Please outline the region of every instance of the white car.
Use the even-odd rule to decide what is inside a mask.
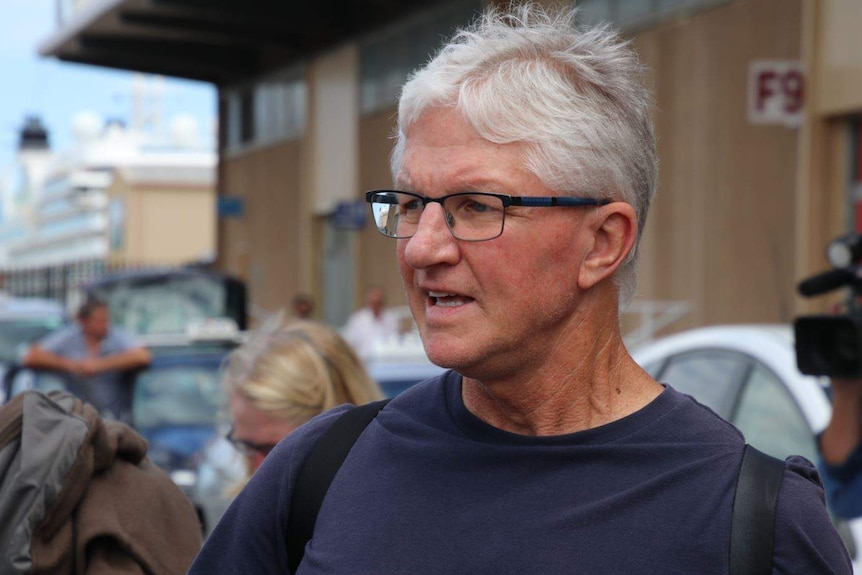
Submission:
[[[657,380],[693,397],[739,428],[748,442],[765,452],[782,459],[792,454],[802,455],[812,461],[817,459],[816,436],[828,423],[832,409],[827,396],[828,379],[803,375],[797,370],[792,327],[788,325],[737,325],[700,328],[679,333],[636,347],[632,352],[634,359]],[[850,552],[856,573],[862,574],[862,559],[859,555],[862,542],[862,519],[849,521],[837,520],[836,525]]]
[[[69,319],[62,304],[54,300],[39,298],[25,298],[11,296],[5,292],[0,291],[0,379],[4,375],[9,366],[19,361],[31,344],[68,323]],[[0,405],[6,401],[4,389],[0,385]]]
[[[379,339],[374,342],[371,354],[365,361],[369,375],[377,382],[386,397],[393,397],[416,383],[437,376],[447,370],[435,365],[426,356],[418,331],[413,331]]]

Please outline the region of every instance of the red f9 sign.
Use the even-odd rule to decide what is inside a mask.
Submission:
[[[794,127],[801,124],[805,91],[804,76],[801,63],[797,61],[764,60],[752,62],[749,69],[748,94],[748,118],[751,123],[760,124],[779,124]]]

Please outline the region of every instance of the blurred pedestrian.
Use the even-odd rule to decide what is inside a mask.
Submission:
[[[382,339],[397,334],[399,329],[398,318],[386,306],[385,290],[381,287],[375,286],[367,290],[365,298],[364,306],[352,313],[342,330],[342,335],[364,361],[369,359],[373,352],[375,344]]]
[[[152,360],[150,352],[122,330],[111,326],[110,312],[106,302],[91,296],[78,308],[75,324],[61,328],[32,345],[23,358],[22,364],[32,368],[64,371],[77,377],[82,388],[82,399],[95,406],[103,416],[130,422],[133,392],[131,372],[148,365]]]
[[[266,322],[244,345],[231,352],[223,379],[229,400],[232,425],[228,438],[238,450],[246,456],[250,472],[254,471],[282,438],[323,411],[342,404],[363,404],[383,397],[379,387],[369,376],[354,352],[334,329],[318,323],[305,321],[290,322],[285,326],[279,317]]]
[[[832,410],[829,422],[826,427],[817,438],[818,456],[818,466],[824,485],[827,501],[834,516],[846,519],[862,517],[862,378],[850,378],[830,377],[829,395]],[[837,315],[850,313],[847,303],[834,303],[830,312]],[[856,306],[862,305],[862,301],[857,301]]]
[[[832,413],[829,423],[818,439],[820,458],[819,465],[831,510],[838,517],[849,519],[862,516],[862,379],[851,379],[831,378],[831,391]]]
[[[305,320],[312,320],[314,312],[314,300],[309,294],[299,293],[292,298],[291,305],[294,319]]]

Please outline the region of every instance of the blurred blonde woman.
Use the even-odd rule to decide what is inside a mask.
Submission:
[[[258,468],[266,456],[282,438],[321,412],[344,403],[364,404],[384,397],[379,387],[368,375],[354,351],[336,331],[324,325],[308,321],[294,321],[287,325],[278,317],[275,326],[264,326],[246,343],[230,355],[224,378],[233,424],[227,439],[247,458],[248,476]]]

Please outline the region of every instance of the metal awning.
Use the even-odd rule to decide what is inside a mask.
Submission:
[[[307,58],[347,40],[385,26],[410,14],[438,3],[432,0],[329,0],[325,1],[249,0],[91,0],[39,47],[39,53],[65,61],[211,82],[220,85],[232,84]]]

